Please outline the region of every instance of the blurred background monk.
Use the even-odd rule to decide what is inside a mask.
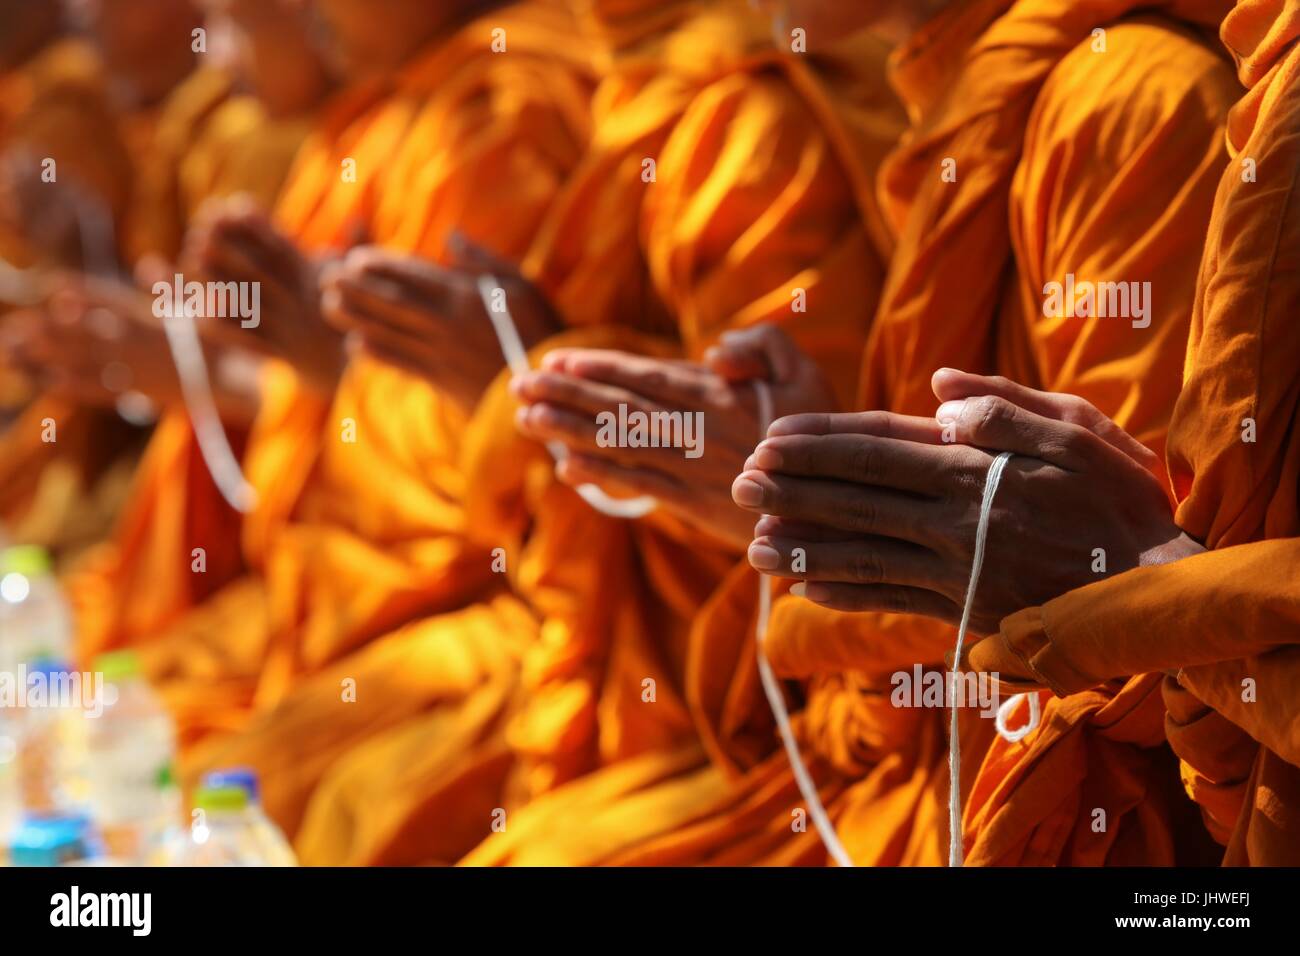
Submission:
[[[159,280],[172,287],[186,228],[206,223],[213,205],[230,199],[251,210],[271,207],[331,82],[309,38],[309,21],[297,3],[220,0],[205,7],[212,59],[193,83],[208,113],[202,123],[186,132],[174,131],[188,145],[169,177],[160,173],[150,180],[149,195],[156,201],[137,203],[134,219],[140,254],[135,270],[139,284],[147,289]],[[132,329],[151,355],[125,363],[136,377],[146,377],[148,359],[165,364],[170,389],[149,395],[163,410],[111,540],[87,558],[69,584],[78,616],[78,648],[87,661],[104,650],[150,639],[243,572],[238,513],[219,493],[199,446],[158,320],[153,317],[154,295],[142,293],[122,306],[121,325]],[[242,449],[259,403],[257,376],[260,357],[211,321],[198,320],[224,428],[235,450]],[[103,311],[109,303],[88,297],[87,305]]]
[[[0,291],[0,310],[42,306],[54,290],[53,269],[86,267],[103,275],[119,262],[115,236],[127,215],[134,177],[134,162],[125,134],[119,101],[112,95],[116,63],[106,63],[90,41],[74,35],[63,3],[8,0],[0,6],[0,215],[0,257],[8,266],[39,271],[18,273],[7,267]],[[44,322],[38,311],[4,317],[3,377],[6,383],[0,438],[0,521],[14,539],[43,544],[62,554],[73,553],[104,533],[120,498],[142,436],[112,412],[87,409],[68,394],[55,370],[23,365],[19,354],[29,329]]]
[[[1174,407],[1203,238],[1223,160],[1223,121],[1236,94],[1231,69],[1213,38],[1227,5],[976,0],[932,5],[868,4],[897,43],[890,77],[908,105],[913,126],[882,172],[880,187],[899,242],[865,359],[858,407],[926,417],[923,435],[935,430],[930,375],[943,366],[1002,373],[1033,385],[1077,393],[1158,452]],[[969,561],[972,525],[926,518],[914,501],[925,470],[872,501],[850,500],[840,473],[815,471],[818,482],[765,444],[732,489],[737,501],[762,518],[749,553],[752,565],[768,573],[817,580],[819,560],[836,572],[805,595],[778,601],[768,638],[774,667],[787,676],[812,678],[806,737],[841,770],[864,777],[834,808],[849,853],[857,863],[940,863],[947,845],[945,715],[891,704],[892,676],[943,658],[953,644],[953,630],[921,615],[954,621],[966,586],[961,574],[922,589],[910,580],[879,581],[880,562],[893,558],[913,571],[933,552]],[[1007,748],[1036,773],[1013,829],[992,829],[972,862],[1033,863],[1170,862],[1205,850],[1205,835],[1180,790],[1162,730],[1163,706],[1150,681],[1109,687],[1044,707],[1040,731]],[[770,434],[792,442],[801,431],[841,445],[897,440],[872,413],[781,422]],[[1134,283],[1148,295],[1122,312],[1050,307],[1048,290],[1077,283]],[[963,789],[967,790],[994,737],[993,721],[962,711]],[[1032,754],[1060,736],[1059,763],[1033,763]],[[880,545],[866,556],[836,544],[865,534]],[[1107,793],[1108,828],[1094,832],[1091,811]],[[1010,542],[1004,560],[1037,558]],[[795,547],[807,553],[807,568],[791,572]],[[832,8],[810,3],[809,18]],[[1012,726],[1026,719],[1023,701]]]

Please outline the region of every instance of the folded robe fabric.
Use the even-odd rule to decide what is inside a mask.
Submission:
[[[1029,678],[1061,695],[1074,695],[1125,674],[1162,674],[1167,738],[1181,760],[1187,792],[1200,804],[1208,828],[1225,847],[1227,865],[1293,865],[1300,861],[1300,721],[1296,694],[1298,591],[1300,451],[1296,433],[1300,402],[1300,338],[1293,320],[1300,303],[1300,219],[1295,202],[1300,167],[1300,5],[1292,0],[1240,2],[1223,26],[1223,40],[1236,57],[1247,94],[1232,111],[1227,134],[1234,160],[1223,173],[1201,271],[1183,389],[1171,428],[1169,463],[1180,527],[1211,550],[1173,564],[1136,569],[1005,619],[1000,633],[971,649],[971,666]]]

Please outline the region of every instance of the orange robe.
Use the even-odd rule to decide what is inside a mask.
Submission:
[[[1300,336],[1292,319],[1300,303],[1300,216],[1293,202],[1300,165],[1300,6],[1293,0],[1241,2],[1223,24],[1222,38],[1238,59],[1247,95],[1231,113],[1227,135],[1234,160],[1222,175],[1200,276],[1183,389],[1170,430],[1169,462],[1180,528],[1212,550],[1173,564],[1134,570],[1008,617],[999,634],[972,648],[971,666],[1022,676],[1070,701],[1124,675],[1163,688],[1167,737],[1182,763],[1182,779],[1218,842],[1225,845],[1224,864],[1295,865],[1300,862],[1300,698],[1297,694],[1297,636],[1300,631],[1300,442],[1294,429],[1300,409]],[[995,776],[981,772],[972,799],[972,811],[1014,838],[1018,794]]]
[[[913,128],[882,174],[880,186],[899,241],[866,357],[861,406],[928,416],[935,410],[929,375],[942,365],[1000,374],[1042,388],[1080,393],[1152,447],[1160,448],[1180,384],[1179,373],[1203,236],[1223,159],[1222,122],[1235,96],[1231,70],[1208,35],[1227,5],[977,0],[951,6],[895,53],[893,78],[912,114]],[[893,614],[844,615],[788,597],[775,605],[769,644],[773,667],[788,677],[813,678],[806,731],[813,748],[857,782],[836,804],[842,839],[857,863],[938,865],[945,857],[947,788],[945,712],[902,713],[890,703],[890,674],[943,660],[953,644],[952,628],[919,617]],[[1163,743],[1160,702],[1147,687],[1046,706],[1040,731],[1008,749],[1018,758],[1072,727],[1055,763],[1043,763],[1034,779],[1070,779],[1075,788],[1117,794],[1105,839],[1074,840],[1090,821],[1084,810],[1028,787],[1017,814],[1029,836],[1014,845],[986,839],[967,815],[968,862],[1174,862],[1170,833],[1183,825]],[[1043,316],[1046,285],[1072,274],[1080,281],[1150,281],[1149,318]],[[963,713],[963,788],[968,790],[994,736],[991,721]]]

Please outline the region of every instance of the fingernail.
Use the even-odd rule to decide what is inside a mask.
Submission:
[[[756,448],[753,459],[758,469],[770,471],[780,469],[783,463],[783,458],[779,451],[765,444],[761,444]]]
[[[508,385],[508,390],[511,395],[517,398],[521,398],[525,390],[525,384],[521,377],[517,376],[510,379]]]
[[[774,570],[780,566],[780,554],[775,549],[763,544],[753,543],[748,550],[749,564],[759,570]]]
[[[936,419],[941,423],[945,423],[954,421],[959,418],[966,403],[966,400],[955,400],[945,402],[940,405],[936,413]]]
[[[530,409],[526,406],[517,409],[515,413],[515,424],[522,427],[527,425]]]
[[[789,594],[790,593],[800,597],[806,597],[807,582],[800,581],[791,586]]]
[[[760,505],[764,497],[763,489],[759,484],[748,478],[740,477],[733,483],[732,492],[733,501],[742,506],[751,507]]]

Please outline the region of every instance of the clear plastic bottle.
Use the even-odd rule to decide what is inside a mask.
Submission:
[[[213,771],[203,776],[202,785],[206,788],[238,787],[246,791],[247,801],[243,814],[246,823],[261,849],[265,866],[297,866],[296,855],[284,834],[266,814],[260,803],[260,791],[257,773],[252,768],[239,767]]]
[[[191,827],[186,830],[175,833],[169,840],[162,855],[161,864],[167,866],[210,867],[268,866],[274,864],[268,859],[261,837],[251,825],[247,812],[249,805],[248,792],[241,786],[202,786],[195,792]]]
[[[17,673],[21,667],[42,659],[66,660],[72,656],[73,626],[71,612],[53,574],[50,557],[43,549],[33,546],[13,546],[0,551],[0,672]]]
[[[95,669],[104,679],[104,697],[98,718],[89,713],[85,720],[90,808],[110,857],[125,862],[143,862],[150,858],[176,815],[176,802],[171,780],[171,768],[175,752],[175,733],[170,717],[141,674],[134,652],[116,651],[97,658]]]
[[[14,734],[15,752],[14,769],[20,807],[24,813],[45,815],[83,810],[86,787],[83,744],[84,724],[80,675],[75,675],[68,664],[55,660],[35,661],[22,667],[23,684],[21,705],[10,710],[8,730]],[[77,696],[66,698],[71,691]]]

